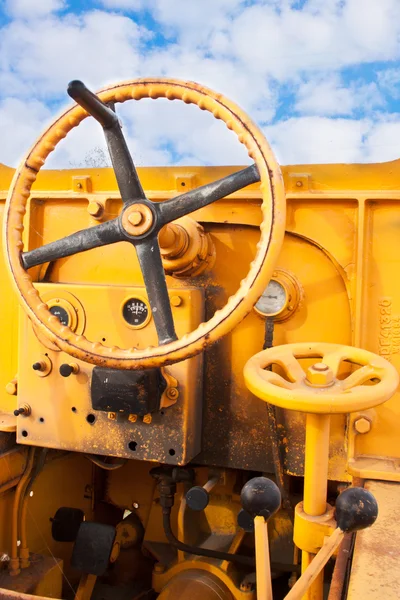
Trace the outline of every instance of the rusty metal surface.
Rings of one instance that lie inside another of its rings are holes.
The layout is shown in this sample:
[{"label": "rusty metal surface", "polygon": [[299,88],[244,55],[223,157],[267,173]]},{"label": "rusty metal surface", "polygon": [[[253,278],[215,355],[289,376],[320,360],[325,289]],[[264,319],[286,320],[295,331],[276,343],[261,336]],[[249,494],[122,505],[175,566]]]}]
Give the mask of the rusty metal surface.
[{"label": "rusty metal surface", "polygon": [[351,566],[352,549],[354,538],[354,533],[346,533],[342,542],[339,548],[338,555],[336,561],[330,586],[328,600],[342,600],[344,591],[346,590],[349,574],[349,570]]}]

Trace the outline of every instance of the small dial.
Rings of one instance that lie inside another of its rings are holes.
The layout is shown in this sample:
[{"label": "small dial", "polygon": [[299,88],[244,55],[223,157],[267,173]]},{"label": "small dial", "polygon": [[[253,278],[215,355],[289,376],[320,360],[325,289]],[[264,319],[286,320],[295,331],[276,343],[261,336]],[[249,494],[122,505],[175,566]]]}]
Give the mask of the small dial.
[{"label": "small dial", "polygon": [[261,297],[255,306],[258,312],[265,316],[271,316],[276,315],[284,309],[287,303],[287,292],[283,285],[277,281],[272,279],[263,293]]},{"label": "small dial", "polygon": [[133,327],[142,327],[149,321],[150,315],[149,308],[145,301],[139,298],[131,298],[125,302],[123,306],[123,317],[128,324]]},{"label": "small dial", "polygon": [[49,308],[50,313],[57,317],[62,325],[69,326],[70,322],[69,316],[68,313],[65,308],[64,308],[60,306],[56,306],[54,305]]}]

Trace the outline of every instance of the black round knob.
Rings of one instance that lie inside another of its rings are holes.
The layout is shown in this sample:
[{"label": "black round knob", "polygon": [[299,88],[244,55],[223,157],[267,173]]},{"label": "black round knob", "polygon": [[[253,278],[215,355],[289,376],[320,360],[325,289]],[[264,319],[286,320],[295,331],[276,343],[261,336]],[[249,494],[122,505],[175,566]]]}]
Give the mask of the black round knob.
[{"label": "black round knob", "polygon": [[14,409],[14,415],[16,416],[20,416],[18,415],[24,414],[25,410],[24,408]]},{"label": "black round knob", "polygon": [[252,516],[245,510],[241,509],[238,514],[237,519],[238,526],[244,530],[245,531],[250,533],[254,532],[254,520]]},{"label": "black round knob", "polygon": [[64,377],[68,377],[72,374],[74,370],[72,366],[68,364],[62,364],[59,369],[60,374]]},{"label": "black round knob", "polygon": [[35,362],[32,366],[33,370],[37,371],[41,371],[43,368],[43,366],[41,362]]},{"label": "black round knob", "polygon": [[257,516],[262,516],[267,520],[277,512],[281,504],[281,495],[278,487],[273,481],[265,477],[256,477],[246,483],[241,492],[241,502],[242,506],[253,518]]},{"label": "black round knob", "polygon": [[194,486],[187,492],[186,496],[186,500],[187,504],[191,509],[195,511],[199,511],[203,510],[208,506],[209,502],[209,495],[207,491],[203,487],[199,486]]},{"label": "black round knob", "polygon": [[375,521],[378,515],[378,506],[375,498],[367,489],[356,487],[350,487],[340,494],[336,501],[335,508],[335,516],[338,527],[343,531],[347,532],[351,532],[363,529],[372,525]]}]

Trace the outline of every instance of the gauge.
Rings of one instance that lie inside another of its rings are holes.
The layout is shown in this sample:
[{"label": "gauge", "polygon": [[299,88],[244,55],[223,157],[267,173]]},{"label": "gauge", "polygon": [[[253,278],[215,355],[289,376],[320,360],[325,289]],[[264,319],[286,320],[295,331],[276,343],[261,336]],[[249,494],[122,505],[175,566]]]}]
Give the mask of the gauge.
[{"label": "gauge", "polygon": [[68,313],[66,309],[60,306],[52,305],[49,309],[52,315],[56,316],[59,320],[62,325],[69,326],[70,322],[69,314]]},{"label": "gauge", "polygon": [[264,316],[273,316],[278,314],[283,311],[287,303],[287,292],[284,286],[279,281],[272,279],[263,293],[261,297],[255,306],[256,310]]},{"label": "gauge", "polygon": [[150,310],[147,303],[143,299],[139,298],[129,298],[123,305],[122,312],[124,320],[132,327],[136,328],[140,328],[145,326],[151,318]]}]

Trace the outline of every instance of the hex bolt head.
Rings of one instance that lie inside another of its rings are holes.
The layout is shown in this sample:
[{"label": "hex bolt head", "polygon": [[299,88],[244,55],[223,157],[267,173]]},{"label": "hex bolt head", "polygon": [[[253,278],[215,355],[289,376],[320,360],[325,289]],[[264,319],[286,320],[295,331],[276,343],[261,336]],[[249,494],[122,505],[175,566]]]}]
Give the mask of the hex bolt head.
[{"label": "hex bolt head", "polygon": [[104,209],[103,205],[100,203],[96,201],[90,201],[87,208],[88,212],[92,217],[97,218],[101,217],[103,215]]},{"label": "hex bolt head", "polygon": [[130,225],[136,226],[142,223],[143,217],[142,213],[138,211],[132,211],[128,216],[128,221],[132,224]]},{"label": "hex bolt head", "polygon": [[333,384],[335,379],[332,371],[329,366],[324,364],[320,362],[315,364],[307,369],[306,376],[306,382],[312,386],[320,387],[324,387],[329,386]]},{"label": "hex bolt head", "polygon": [[361,417],[357,419],[356,419],[354,423],[354,427],[357,433],[362,434],[368,433],[370,431],[371,427],[371,421],[365,417]]}]

